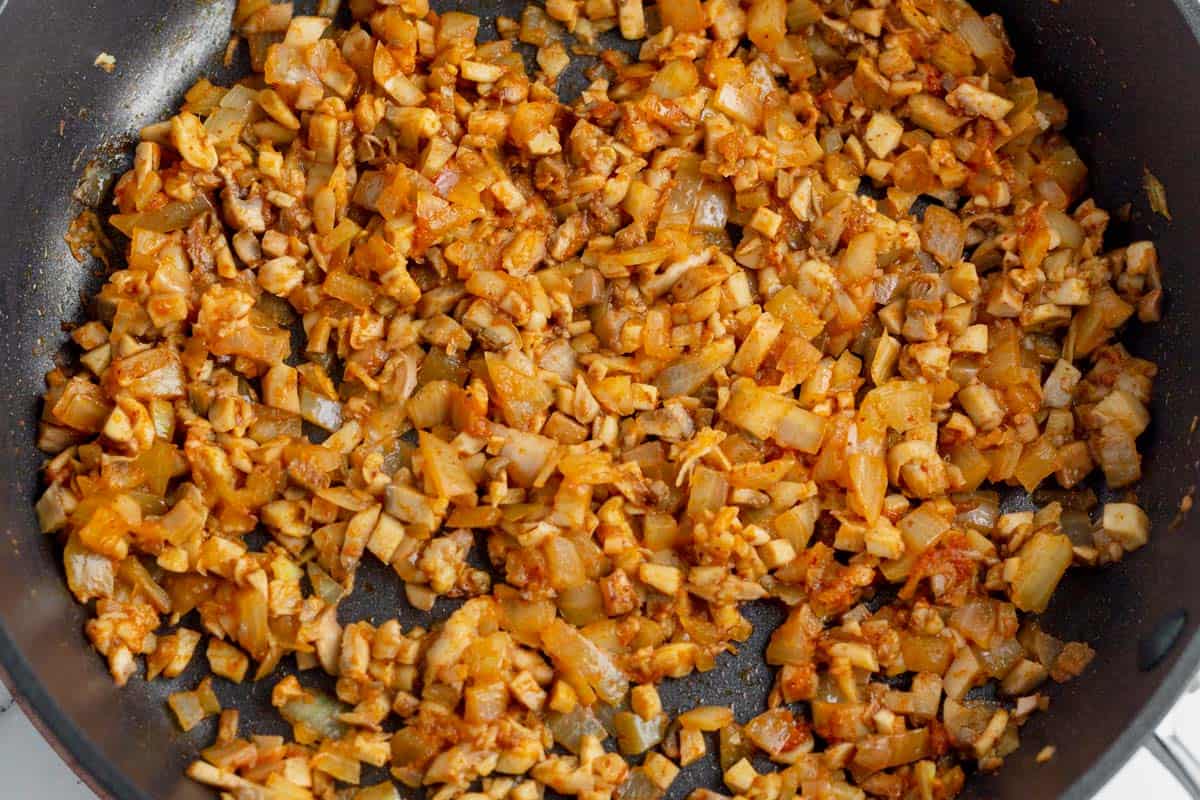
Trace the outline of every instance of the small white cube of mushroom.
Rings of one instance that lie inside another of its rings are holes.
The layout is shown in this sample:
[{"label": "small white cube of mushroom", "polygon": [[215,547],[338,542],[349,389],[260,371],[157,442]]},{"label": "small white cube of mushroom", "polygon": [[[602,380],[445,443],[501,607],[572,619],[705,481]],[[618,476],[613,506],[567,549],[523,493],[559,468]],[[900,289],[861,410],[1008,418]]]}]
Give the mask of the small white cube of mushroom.
[{"label": "small white cube of mushroom", "polygon": [[1150,416],[1148,410],[1134,395],[1122,389],[1114,389],[1094,407],[1094,414],[1105,423],[1116,424],[1135,438],[1143,432],[1150,422]]},{"label": "small white cube of mushroom", "polygon": [[381,514],[367,544],[367,549],[382,561],[388,563],[405,538],[405,532],[401,522],[387,513]]},{"label": "small white cube of mushroom", "polygon": [[1060,359],[1055,365],[1043,386],[1043,402],[1045,406],[1052,408],[1065,408],[1071,403],[1072,395],[1075,388],[1082,376],[1081,371],[1066,360]]},{"label": "small white cube of mushroom", "polygon": [[1150,272],[1157,264],[1157,252],[1154,244],[1148,241],[1140,241],[1131,244],[1127,247],[1125,255],[1126,273],[1133,275],[1144,275]]},{"label": "small white cube of mushroom", "polygon": [[757,548],[758,555],[769,571],[786,565],[792,562],[796,556],[796,551],[792,544],[784,539],[773,539]]},{"label": "small white cube of mushroom", "polygon": [[982,431],[989,431],[999,426],[1003,420],[1005,412],[996,398],[992,389],[985,384],[977,383],[961,389],[957,395],[959,402],[970,417],[978,429]]},{"label": "small white cube of mushroom", "polygon": [[1104,532],[1123,547],[1127,551],[1132,551],[1146,544],[1148,540],[1150,525],[1148,517],[1138,505],[1131,503],[1106,503],[1103,510],[1102,525]]},{"label": "small white cube of mushroom", "polygon": [[959,108],[972,116],[981,116],[994,120],[1001,120],[1014,108],[1014,102],[967,82],[963,82],[954,90],[947,95],[947,101],[951,106]]},{"label": "small white cube of mushroom", "polygon": [[788,201],[789,207],[798,220],[807,221],[813,217],[813,187],[811,177],[805,176],[799,180]]},{"label": "small white cube of mushroom", "polygon": [[991,316],[999,318],[1014,318],[1019,317],[1023,307],[1025,299],[1024,295],[1015,287],[1011,280],[1005,277],[1000,277],[993,283],[987,298],[986,310]]},{"label": "small white cube of mushroom", "polygon": [[778,232],[782,221],[782,216],[776,212],[765,206],[759,206],[755,211],[750,221],[749,227],[758,232],[769,239],[773,239]]},{"label": "small white cube of mushroom", "polygon": [[1072,314],[1068,307],[1048,303],[1036,305],[1027,315],[1023,316],[1022,323],[1029,329],[1041,329],[1046,330],[1066,326],[1070,322]]},{"label": "small white cube of mushroom", "polygon": [[828,646],[829,655],[834,659],[843,658],[855,667],[873,672],[879,669],[878,659],[870,645],[856,642],[836,642]]},{"label": "small white cube of mushroom", "polygon": [[758,777],[758,773],[746,758],[742,758],[728,769],[724,774],[724,782],[731,789],[740,794],[746,794],[753,785],[754,779]]},{"label": "small white cube of mushroom", "polygon": [[1022,525],[1031,525],[1033,522],[1033,512],[1025,511],[1023,512],[1012,512],[1001,515],[997,521],[996,532],[1002,538],[1010,538]]},{"label": "small white cube of mushroom", "polygon": [[957,353],[971,353],[984,354],[988,351],[989,337],[987,324],[975,324],[970,326],[952,341],[952,350]]},{"label": "small white cube of mushroom", "polygon": [[509,689],[513,697],[528,709],[539,710],[544,706],[547,695],[529,671],[525,670],[521,672],[509,681]]},{"label": "small white cube of mushroom", "polygon": [[864,170],[866,176],[877,182],[883,183],[892,170],[892,165],[890,162],[876,158],[871,158],[867,163]]},{"label": "small white cube of mushroom", "polygon": [[525,197],[511,180],[504,178],[490,185],[489,190],[499,203],[507,210],[511,212],[519,211],[526,203]]},{"label": "small white cube of mushroom", "polygon": [[896,729],[897,718],[895,714],[887,709],[882,709],[873,715],[872,720],[877,731],[882,734],[892,734],[897,732]]},{"label": "small white cube of mushroom", "polygon": [[657,752],[651,752],[646,758],[643,765],[643,769],[654,785],[664,792],[669,788],[680,771],[678,766],[668,758]]},{"label": "small white cube of mushroom", "polygon": [[1048,288],[1045,292],[1045,297],[1051,302],[1058,305],[1075,306],[1084,306],[1091,302],[1091,288],[1083,278],[1071,277],[1063,280],[1057,287]]},{"label": "small white cube of mushroom", "polygon": [[642,0],[618,0],[618,19],[621,35],[628,40],[635,40],[645,37],[646,31],[645,15]]},{"label": "small white cube of mushroom", "polygon": [[996,711],[982,733],[973,745],[977,757],[982,758],[994,747],[1009,723],[1009,712],[1003,709]]},{"label": "small white cube of mushroom", "polygon": [[880,517],[875,526],[866,533],[865,538],[866,552],[881,558],[894,560],[904,555],[905,546],[901,532],[884,517]]},{"label": "small white cube of mushroom", "polygon": [[652,720],[659,716],[663,710],[660,696],[656,688],[650,684],[642,684],[634,687],[631,692],[630,702],[633,711],[644,720]]},{"label": "small white cube of mushroom", "polygon": [[864,141],[873,153],[880,159],[886,158],[899,144],[903,131],[903,126],[896,118],[886,112],[876,112],[868,123],[864,136]]},{"label": "small white cube of mushroom", "polygon": [[680,749],[680,762],[683,766],[687,766],[703,757],[706,751],[706,745],[703,732],[696,729],[683,728],[679,731]]},{"label": "small white cube of mushroom", "polygon": [[550,0],[546,4],[546,11],[550,17],[559,21],[566,23],[568,29],[573,31],[579,15],[579,5],[572,0]]},{"label": "small white cube of mushroom", "polygon": [[510,800],[537,800],[542,797],[543,787],[539,784],[532,780],[527,780],[519,783],[512,789],[508,796]]}]

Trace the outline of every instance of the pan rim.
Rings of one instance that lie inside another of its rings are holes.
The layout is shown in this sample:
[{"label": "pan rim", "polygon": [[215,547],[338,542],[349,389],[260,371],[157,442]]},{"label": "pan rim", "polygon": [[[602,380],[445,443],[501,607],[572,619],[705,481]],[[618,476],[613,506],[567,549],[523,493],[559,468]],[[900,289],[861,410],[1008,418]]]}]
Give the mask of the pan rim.
[{"label": "pan rim", "polygon": [[[26,717],[61,760],[100,800],[156,800],[140,789],[110,760],[106,758],[90,736],[65,712],[33,669],[8,630],[4,620],[0,617],[0,680],[9,690],[14,700]],[[1186,644],[1178,644],[1169,668],[1161,664],[1154,672],[1166,669],[1151,697],[1134,716],[1119,736],[1111,741],[1099,758],[1078,775],[1061,796],[1062,800],[1087,800],[1095,795],[1129,760],[1174,705],[1200,669],[1200,628],[1188,634]],[[1192,0],[1170,0],[1193,39],[1200,43],[1200,5]],[[8,0],[0,0],[1,14]]]},{"label": "pan rim", "polygon": [[18,648],[8,631],[4,621],[0,618],[0,679],[8,689],[18,707],[63,763],[101,800],[154,800],[134,785],[109,759],[105,758],[89,737],[59,706]]}]

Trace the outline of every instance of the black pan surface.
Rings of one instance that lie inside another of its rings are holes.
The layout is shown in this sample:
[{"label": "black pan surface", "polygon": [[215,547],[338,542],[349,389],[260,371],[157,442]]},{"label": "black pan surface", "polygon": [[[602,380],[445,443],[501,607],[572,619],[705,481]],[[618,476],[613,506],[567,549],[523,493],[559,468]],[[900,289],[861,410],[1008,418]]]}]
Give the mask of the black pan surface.
[{"label": "black pan surface", "polygon": [[[0,250],[0,376],[0,671],[52,744],[102,796],[132,800],[199,800],[212,795],[181,777],[185,764],[214,737],[212,720],[184,735],[165,712],[165,695],[197,683],[203,658],[176,681],[140,682],[118,692],[81,633],[86,615],[66,591],[53,539],[39,536],[32,509],[41,457],[33,445],[42,379],[65,338],[60,321],[79,318],[99,265],[75,263],[61,237],[81,205],[71,196],[85,170],[101,178],[126,169],[137,128],[165,117],[199,75],[231,81],[237,74],[220,66],[234,0],[165,0],[137,4],[112,0],[0,0],[0,29],[6,36],[0,56]],[[1200,343],[1193,309],[1200,307],[1200,284],[1189,261],[1200,248],[1200,229],[1193,224],[1200,205],[1200,11],[1165,0],[990,0],[983,10],[1003,13],[1017,51],[1019,69],[1062,97],[1071,109],[1074,141],[1092,169],[1093,194],[1109,210],[1132,202],[1132,221],[1112,226],[1111,245],[1146,236],[1158,242],[1169,297],[1165,322],[1126,337],[1135,353],[1159,363],[1153,425],[1143,440],[1146,477],[1137,492],[1155,524],[1152,544],[1111,569],[1088,574],[1072,570],[1046,616],[1045,627],[1061,636],[1089,641],[1099,654],[1088,673],[1054,694],[1053,709],[1023,728],[1023,746],[999,775],[972,781],[965,796],[980,798],[1087,798],[1106,782],[1173,702],[1200,662],[1200,525],[1190,518],[1171,528],[1180,500],[1198,478],[1190,426],[1200,411],[1200,392],[1192,366],[1200,360]],[[752,612],[756,633],[738,656],[723,660],[715,671],[669,687],[664,698],[676,708],[701,702],[732,705],[744,721],[762,706],[771,679],[760,655],[781,611],[763,605]],[[407,607],[391,574],[367,567],[342,617],[431,621]],[[217,688],[224,705],[240,705],[244,727],[261,732],[286,732],[267,702],[270,684],[236,687],[221,681]],[[461,8],[493,21],[498,13],[516,17],[524,0],[441,0],[435,8]],[[1167,185],[1174,223],[1151,214],[1140,184],[1146,167]],[[672,787],[672,798],[718,781],[715,765],[694,765]],[[91,64],[102,50],[117,57],[117,70],[110,76]],[[1047,765],[1033,765],[1033,755],[1052,742],[1058,755]],[[76,194],[90,203],[97,188],[86,182]],[[439,604],[433,617],[444,617],[450,608]]]}]

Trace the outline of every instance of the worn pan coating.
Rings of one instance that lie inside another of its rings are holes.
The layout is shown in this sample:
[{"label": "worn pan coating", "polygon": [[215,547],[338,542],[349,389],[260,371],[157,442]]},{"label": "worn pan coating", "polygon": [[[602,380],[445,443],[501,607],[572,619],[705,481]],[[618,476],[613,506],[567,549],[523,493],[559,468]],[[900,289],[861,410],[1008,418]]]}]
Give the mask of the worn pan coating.
[{"label": "worn pan coating", "polygon": [[[181,777],[185,762],[213,739],[213,721],[181,734],[163,710],[168,692],[195,685],[203,658],[176,682],[133,683],[119,692],[81,634],[85,615],[66,591],[53,541],[38,534],[32,509],[41,457],[33,446],[43,375],[64,338],[59,322],[82,314],[81,296],[97,283],[94,264],[76,264],[61,237],[79,207],[70,195],[88,161],[109,173],[127,168],[133,132],[177,106],[184,90],[201,74],[233,77],[219,66],[234,0],[0,0],[0,326],[0,603],[0,672],[52,744],[101,796],[133,800],[199,800],[212,795]],[[1198,477],[1190,427],[1200,408],[1194,364],[1200,361],[1200,275],[1191,261],[1200,250],[1200,157],[1200,11],[1165,0],[994,0],[985,8],[1004,14],[1023,70],[1063,98],[1071,110],[1074,139],[1091,168],[1094,194],[1106,209],[1133,203],[1132,222],[1114,225],[1112,243],[1148,236],[1158,241],[1169,303],[1164,323],[1128,337],[1133,351],[1160,366],[1140,497],[1154,522],[1153,545],[1097,575],[1072,570],[1047,615],[1047,628],[1062,636],[1090,641],[1099,654],[1086,675],[1055,694],[1052,713],[1039,716],[1023,730],[1024,745],[998,776],[971,781],[967,797],[1086,798],[1112,776],[1171,704],[1200,662],[1200,521],[1189,519],[1169,530],[1180,500]],[[757,631],[742,653],[708,674],[671,686],[664,694],[675,707],[698,702],[732,704],[743,720],[764,702],[770,678],[760,653],[780,611],[767,605],[752,613]],[[388,574],[368,568],[343,616],[414,619]],[[217,689],[225,706],[238,701],[246,728],[284,733],[267,700],[269,683]],[[1140,184],[1146,167],[1166,183],[1174,223],[1151,214]],[[524,0],[440,0],[435,7],[457,6],[493,21],[497,14],[517,15]],[[696,785],[716,785],[716,769],[696,765],[671,790],[679,798]],[[91,65],[102,50],[117,57],[117,72],[110,76]],[[1035,767],[1032,756],[1051,742],[1058,754],[1050,763]]]}]

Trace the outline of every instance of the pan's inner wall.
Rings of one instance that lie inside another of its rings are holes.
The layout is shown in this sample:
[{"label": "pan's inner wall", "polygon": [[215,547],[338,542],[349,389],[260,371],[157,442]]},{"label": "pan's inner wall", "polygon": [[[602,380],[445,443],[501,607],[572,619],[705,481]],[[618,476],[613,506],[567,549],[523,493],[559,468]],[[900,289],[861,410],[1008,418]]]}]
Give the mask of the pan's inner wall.
[{"label": "pan's inner wall", "polygon": [[[0,171],[4,186],[0,202],[0,376],[0,402],[4,409],[0,432],[0,656],[18,693],[24,694],[57,739],[107,791],[120,798],[175,798],[197,800],[211,796],[181,777],[189,749],[175,745],[181,737],[165,713],[163,688],[134,683],[126,692],[115,692],[100,660],[89,654],[81,631],[86,617],[67,592],[52,538],[39,536],[30,504],[36,495],[41,458],[33,447],[44,375],[65,338],[60,322],[80,318],[82,294],[97,285],[96,264],[77,264],[62,239],[67,225],[79,208],[69,197],[89,160],[103,173],[126,169],[132,134],[176,103],[196,75],[213,69],[225,43],[234,1],[198,3],[193,0],[159,0],[155,3],[10,1],[0,15],[5,44],[0,60]],[[92,65],[102,50],[117,57],[117,71],[110,76]]]},{"label": "pan's inner wall", "polygon": [[[180,777],[189,756],[212,740],[211,723],[185,735],[176,731],[162,704],[170,684],[135,682],[119,693],[81,635],[85,614],[67,594],[52,542],[38,534],[32,509],[41,457],[33,447],[42,381],[64,336],[59,323],[80,316],[81,294],[97,284],[93,265],[77,265],[61,237],[77,210],[68,196],[90,160],[104,173],[124,169],[136,128],[163,117],[198,75],[218,73],[234,0],[158,0],[139,16],[127,2],[0,0],[0,28],[9,34],[0,58],[0,95],[7,113],[0,116],[0,329],[6,337],[0,351],[0,454],[0,664],[64,748],[108,791],[119,798],[190,800],[211,796]],[[1003,13],[1017,49],[1020,69],[1060,95],[1072,110],[1074,139],[1091,167],[1095,195],[1107,209],[1133,202],[1133,222],[1114,228],[1114,240],[1152,236],[1160,247],[1169,294],[1166,322],[1131,337],[1133,351],[1160,364],[1141,498],[1155,523],[1153,545],[1098,575],[1073,572],[1047,615],[1051,631],[1092,642],[1099,654],[1087,675],[1056,695],[1053,710],[1024,728],[1025,745],[998,776],[973,783],[967,795],[981,797],[1088,797],[1116,768],[1151,720],[1137,715],[1148,705],[1161,712],[1187,675],[1183,661],[1200,661],[1200,642],[1183,654],[1200,618],[1200,576],[1194,577],[1200,544],[1192,523],[1167,531],[1180,500],[1198,476],[1189,427],[1200,409],[1192,366],[1200,356],[1192,310],[1200,304],[1200,281],[1190,278],[1190,256],[1200,250],[1200,229],[1191,224],[1200,208],[1200,162],[1193,154],[1200,137],[1200,46],[1171,0],[1062,0],[992,0],[987,9]],[[739,661],[702,677],[690,695],[748,710],[766,694],[759,650],[777,614],[762,613],[758,635]],[[1137,641],[1179,608],[1189,612],[1185,636],[1163,663],[1149,673],[1138,672]],[[349,610],[385,615],[402,604],[393,581],[367,574],[375,590]],[[1165,182],[1175,223],[1151,215],[1140,184],[1144,165]],[[523,0],[459,3],[480,15],[518,14]],[[117,71],[110,76],[91,65],[102,50],[117,57]],[[1047,742],[1058,746],[1058,756],[1047,765],[1033,765],[1033,755]],[[269,685],[244,689],[264,709]],[[254,714],[256,729],[263,730],[271,715]],[[195,670],[175,684],[194,686]]]},{"label": "pan's inner wall", "polygon": [[[1070,136],[1090,168],[1093,194],[1110,211],[1132,201],[1132,221],[1109,227],[1113,245],[1140,238],[1154,238],[1163,259],[1167,301],[1164,323],[1130,332],[1125,341],[1133,352],[1158,363],[1152,426],[1143,441],[1145,477],[1136,492],[1154,522],[1151,546],[1114,568],[1093,574],[1074,570],[1053,601],[1046,624],[1053,631],[1090,642],[1098,652],[1090,671],[1056,695],[1049,714],[1039,716],[1023,729],[1024,745],[1000,774],[975,786],[975,797],[1019,797],[1057,797],[1080,775],[1071,796],[1089,797],[1112,775],[1150,727],[1150,719],[1132,722],[1146,705],[1159,715],[1167,709],[1196,664],[1197,642],[1164,688],[1164,678],[1184,652],[1200,618],[1200,578],[1196,567],[1200,550],[1194,518],[1171,530],[1181,499],[1198,481],[1197,441],[1191,430],[1200,407],[1196,305],[1200,290],[1190,256],[1200,242],[1200,162],[1194,157],[1200,137],[1200,100],[1194,83],[1200,78],[1200,50],[1191,26],[1172,2],[1105,0],[1091,3],[993,0],[984,4],[1004,17],[1017,53],[1018,69],[1061,97],[1071,111]],[[1188,612],[1185,633],[1165,660],[1147,674],[1138,670],[1138,642],[1180,609]],[[1145,168],[1166,184],[1173,223],[1151,213],[1142,184]],[[1034,765],[1033,758],[1044,743],[1057,745],[1057,756],[1046,765]],[[1123,748],[1108,749],[1124,736]]]}]

